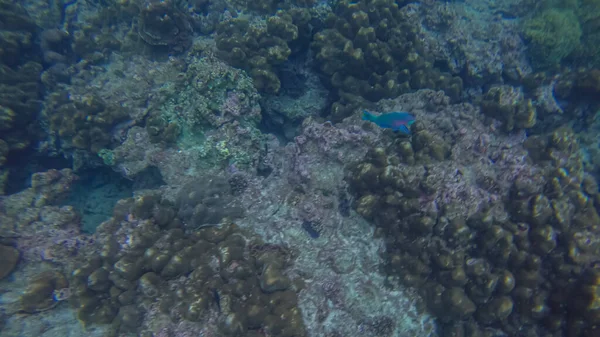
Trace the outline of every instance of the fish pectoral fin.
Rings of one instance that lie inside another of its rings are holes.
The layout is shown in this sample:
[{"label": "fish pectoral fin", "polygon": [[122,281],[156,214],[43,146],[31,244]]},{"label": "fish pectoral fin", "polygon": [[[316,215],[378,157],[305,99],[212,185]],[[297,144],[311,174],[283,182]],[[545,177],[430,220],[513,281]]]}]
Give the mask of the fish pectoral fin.
[{"label": "fish pectoral fin", "polygon": [[403,133],[406,134],[410,134],[410,129],[405,125],[401,125],[398,129],[398,131]]}]

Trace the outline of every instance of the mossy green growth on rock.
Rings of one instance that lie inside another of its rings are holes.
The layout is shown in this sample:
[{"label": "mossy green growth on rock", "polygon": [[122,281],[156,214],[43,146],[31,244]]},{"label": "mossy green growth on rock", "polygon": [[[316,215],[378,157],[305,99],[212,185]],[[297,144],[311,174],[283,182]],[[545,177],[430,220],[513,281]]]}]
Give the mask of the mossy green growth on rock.
[{"label": "mossy green growth on rock", "polygon": [[460,96],[463,82],[457,77],[442,73],[433,67],[433,59],[424,53],[418,34],[418,28],[411,24],[394,0],[371,0],[351,1],[343,0],[336,3],[333,11],[325,21],[326,29],[316,34],[312,44],[321,72],[327,76],[332,87],[338,90],[339,100],[332,105],[331,113],[334,120],[339,120],[354,112],[356,98],[374,102],[384,98],[388,98],[417,89],[427,88],[444,90],[454,100]]},{"label": "mossy green growth on rock", "polygon": [[[580,42],[573,52],[569,55],[569,59],[576,61],[578,65],[600,66],[600,0],[553,0],[531,1],[521,2],[519,7],[523,8],[523,13],[534,12],[534,18],[549,10],[554,10],[564,12],[566,11],[571,12],[577,17],[578,23],[581,29],[581,37]],[[558,29],[563,30],[568,30],[572,28],[567,26],[561,27],[559,25]]]},{"label": "mossy green growth on rock", "polygon": [[98,155],[103,161],[105,165],[112,166],[115,164],[115,158],[114,153],[112,150],[106,149],[101,149],[98,153]]},{"label": "mossy green growth on rock", "polygon": [[571,10],[547,9],[527,20],[523,24],[523,35],[529,43],[529,53],[532,64],[538,68],[544,68],[559,64],[562,60],[574,51],[579,46],[582,33],[579,21],[575,13]]}]

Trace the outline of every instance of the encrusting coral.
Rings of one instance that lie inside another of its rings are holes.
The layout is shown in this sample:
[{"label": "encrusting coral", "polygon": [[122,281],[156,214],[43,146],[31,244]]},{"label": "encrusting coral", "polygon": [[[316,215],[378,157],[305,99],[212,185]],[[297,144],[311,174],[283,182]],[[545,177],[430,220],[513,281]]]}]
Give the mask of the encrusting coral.
[{"label": "encrusting coral", "polygon": [[577,17],[573,11],[554,9],[548,9],[529,19],[524,22],[523,30],[523,34],[530,44],[529,51],[532,63],[539,68],[543,68],[559,64],[566,57],[574,51],[579,45],[582,32]]}]

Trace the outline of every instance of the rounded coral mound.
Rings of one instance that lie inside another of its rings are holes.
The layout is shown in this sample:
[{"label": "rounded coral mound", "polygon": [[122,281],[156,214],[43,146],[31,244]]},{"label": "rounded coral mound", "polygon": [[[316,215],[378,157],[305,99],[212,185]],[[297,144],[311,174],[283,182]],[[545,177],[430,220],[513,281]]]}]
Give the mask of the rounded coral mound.
[{"label": "rounded coral mound", "polygon": [[188,19],[182,12],[178,10],[174,1],[160,1],[148,0],[141,9],[139,16],[139,20],[138,35],[148,44],[154,46],[166,46],[171,50],[178,52],[182,52],[191,46],[192,32],[192,27]]},{"label": "rounded coral mound", "polygon": [[0,245],[0,259],[2,263],[0,270],[0,280],[7,276],[13,271],[17,264],[19,260],[20,254],[16,248],[9,246],[4,245]]},{"label": "rounded coral mound", "polygon": [[358,2],[339,1],[325,21],[326,29],[316,34],[312,44],[320,70],[328,79],[330,85],[338,92],[338,100],[332,105],[331,113],[334,120],[341,120],[367,101],[374,102],[384,98],[391,98],[400,94],[423,88],[440,89],[453,99],[458,99],[462,90],[462,79],[443,73],[433,66],[433,59],[424,52],[417,26],[413,24],[394,0],[363,0]]},{"label": "rounded coral mound", "polygon": [[[191,322],[207,323],[217,317],[216,328],[211,324],[206,333],[218,333],[223,336],[255,336],[260,331],[269,331],[275,336],[304,337],[306,333],[293,283],[284,271],[292,264],[293,254],[287,247],[266,244],[233,224],[214,225],[196,230],[185,230],[182,222],[176,215],[177,209],[153,193],[124,200],[116,205],[113,218],[98,227],[98,245],[85,253],[88,258],[82,259],[72,274],[71,287],[71,303],[77,308],[79,319],[86,323],[112,324],[118,332],[136,332],[142,336],[150,336],[150,332],[165,329],[163,320],[144,321],[161,315],[176,324]],[[184,193],[182,203],[194,203],[200,200],[188,188]],[[206,204],[208,191],[215,192],[214,187],[226,187],[216,183],[199,193]]]},{"label": "rounded coral mound", "polygon": [[543,68],[556,65],[575,50],[579,46],[582,33],[580,25],[577,17],[573,11],[568,10],[548,9],[529,19],[524,22],[523,31],[524,36],[530,43],[529,50],[530,58],[533,65],[539,68]]}]

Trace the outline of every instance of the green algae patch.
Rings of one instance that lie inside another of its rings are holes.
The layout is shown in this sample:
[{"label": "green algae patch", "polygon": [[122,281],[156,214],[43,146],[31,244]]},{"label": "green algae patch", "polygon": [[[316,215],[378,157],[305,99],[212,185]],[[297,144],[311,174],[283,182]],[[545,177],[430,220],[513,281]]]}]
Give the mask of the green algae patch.
[{"label": "green algae patch", "polygon": [[582,31],[577,16],[573,11],[569,10],[548,9],[525,21],[523,25],[523,32],[524,36],[529,42],[529,52],[532,64],[537,68],[544,68],[559,64],[565,58],[571,54],[575,49],[579,47]]}]

